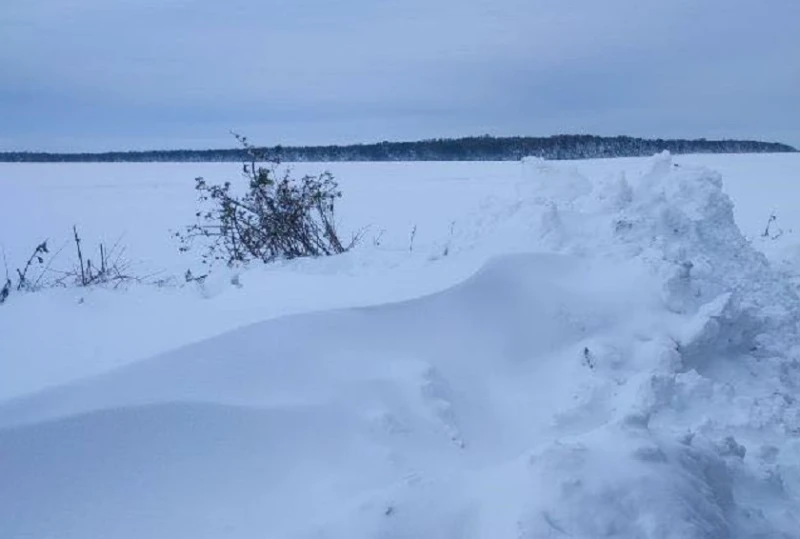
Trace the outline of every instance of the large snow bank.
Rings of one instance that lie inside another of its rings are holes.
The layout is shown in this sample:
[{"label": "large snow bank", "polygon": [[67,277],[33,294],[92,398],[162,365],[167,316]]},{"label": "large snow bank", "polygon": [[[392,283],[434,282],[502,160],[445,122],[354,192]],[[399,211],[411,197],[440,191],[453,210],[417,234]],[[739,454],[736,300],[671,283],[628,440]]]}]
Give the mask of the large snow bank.
[{"label": "large snow bank", "polygon": [[669,155],[661,155],[646,174],[630,180],[620,176],[591,181],[575,171],[536,160],[524,161],[516,200],[490,200],[454,240],[453,257],[502,253],[465,282],[439,293],[401,303],[298,315],[258,323],[98,376],[0,405],[0,528],[4,537],[114,538],[407,537],[739,538],[796,537],[800,524],[800,409],[793,394],[798,386],[797,295],[739,233],[719,175],[707,170],[674,166]]}]

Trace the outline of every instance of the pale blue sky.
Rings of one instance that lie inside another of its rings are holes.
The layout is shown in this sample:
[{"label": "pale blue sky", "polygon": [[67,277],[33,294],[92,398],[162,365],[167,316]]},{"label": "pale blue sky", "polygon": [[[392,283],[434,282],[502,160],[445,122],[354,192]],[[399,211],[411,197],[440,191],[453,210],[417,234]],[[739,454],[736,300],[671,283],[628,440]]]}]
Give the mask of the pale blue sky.
[{"label": "pale blue sky", "polygon": [[490,133],[497,135],[546,135],[560,133],[626,134],[656,137],[742,137],[784,141],[800,147],[800,0],[402,0],[3,0],[0,9],[0,150],[90,150],[234,146],[228,130],[237,129],[263,144],[329,143],[409,139]]}]

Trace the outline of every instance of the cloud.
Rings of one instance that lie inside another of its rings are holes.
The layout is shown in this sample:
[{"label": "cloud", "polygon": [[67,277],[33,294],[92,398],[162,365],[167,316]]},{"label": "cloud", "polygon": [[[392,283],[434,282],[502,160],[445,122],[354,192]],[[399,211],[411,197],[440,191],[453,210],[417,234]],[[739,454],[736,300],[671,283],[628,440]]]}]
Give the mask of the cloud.
[{"label": "cloud", "polygon": [[719,0],[678,0],[658,3],[635,0],[287,0],[104,0],[8,0],[0,25],[0,113],[0,136],[5,147],[63,145],[84,149],[122,141],[183,146],[190,143],[228,144],[227,129],[250,127],[252,138],[287,143],[411,138],[465,134],[545,134],[571,131],[669,136],[787,136],[800,145],[800,107],[795,107],[800,79],[798,63],[800,6],[796,0],[767,0],[735,3]]}]

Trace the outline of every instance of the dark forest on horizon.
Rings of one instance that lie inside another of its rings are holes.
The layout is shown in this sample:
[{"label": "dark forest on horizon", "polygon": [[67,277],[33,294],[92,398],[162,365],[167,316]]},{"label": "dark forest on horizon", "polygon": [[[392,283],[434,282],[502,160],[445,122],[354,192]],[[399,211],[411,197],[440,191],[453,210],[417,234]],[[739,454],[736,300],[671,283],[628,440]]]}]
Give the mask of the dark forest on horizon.
[{"label": "dark forest on horizon", "polygon": [[[313,146],[279,146],[258,148],[267,158],[287,162],[398,161],[509,161],[531,156],[554,160],[647,156],[666,150],[674,154],[705,153],[775,153],[796,152],[795,148],[781,143],[746,140],[666,139],[647,139],[624,136],[606,137],[587,135],[558,135],[547,137],[495,137],[486,135],[451,139],[443,138],[409,142],[383,142],[368,144]],[[0,152],[0,162],[238,162],[251,160],[247,149],[179,150],[123,151],[88,153]]]}]

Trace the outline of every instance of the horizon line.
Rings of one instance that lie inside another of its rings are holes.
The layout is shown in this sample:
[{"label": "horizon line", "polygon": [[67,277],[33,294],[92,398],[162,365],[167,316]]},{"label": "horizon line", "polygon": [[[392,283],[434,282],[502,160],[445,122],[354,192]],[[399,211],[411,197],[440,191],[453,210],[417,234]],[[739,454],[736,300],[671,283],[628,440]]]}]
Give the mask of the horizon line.
[{"label": "horizon line", "polygon": [[[570,138],[594,138],[610,140],[615,139],[629,139],[647,142],[674,142],[678,141],[694,143],[752,143],[785,146],[790,152],[798,152],[797,148],[784,142],[755,139],[735,138],[717,138],[711,139],[703,137],[690,138],[670,137],[641,137],[629,135],[601,135],[570,133],[561,133],[541,136],[527,135],[470,135],[455,137],[442,137],[424,138],[413,140],[385,140],[369,142],[339,143],[299,145],[295,144],[289,145],[280,144],[268,145],[249,145],[255,150],[278,149],[292,150],[305,149],[338,148],[369,146],[378,146],[386,144],[416,144],[445,141],[454,142],[478,139],[486,139],[509,140],[516,139],[547,140],[561,137]],[[133,150],[75,151],[8,150],[0,150],[0,155],[18,154],[56,156],[76,156],[80,155],[97,156],[116,154],[144,154],[156,152],[167,153],[229,151],[242,151],[247,149],[243,146],[233,147],[180,148],[160,148]]]}]

